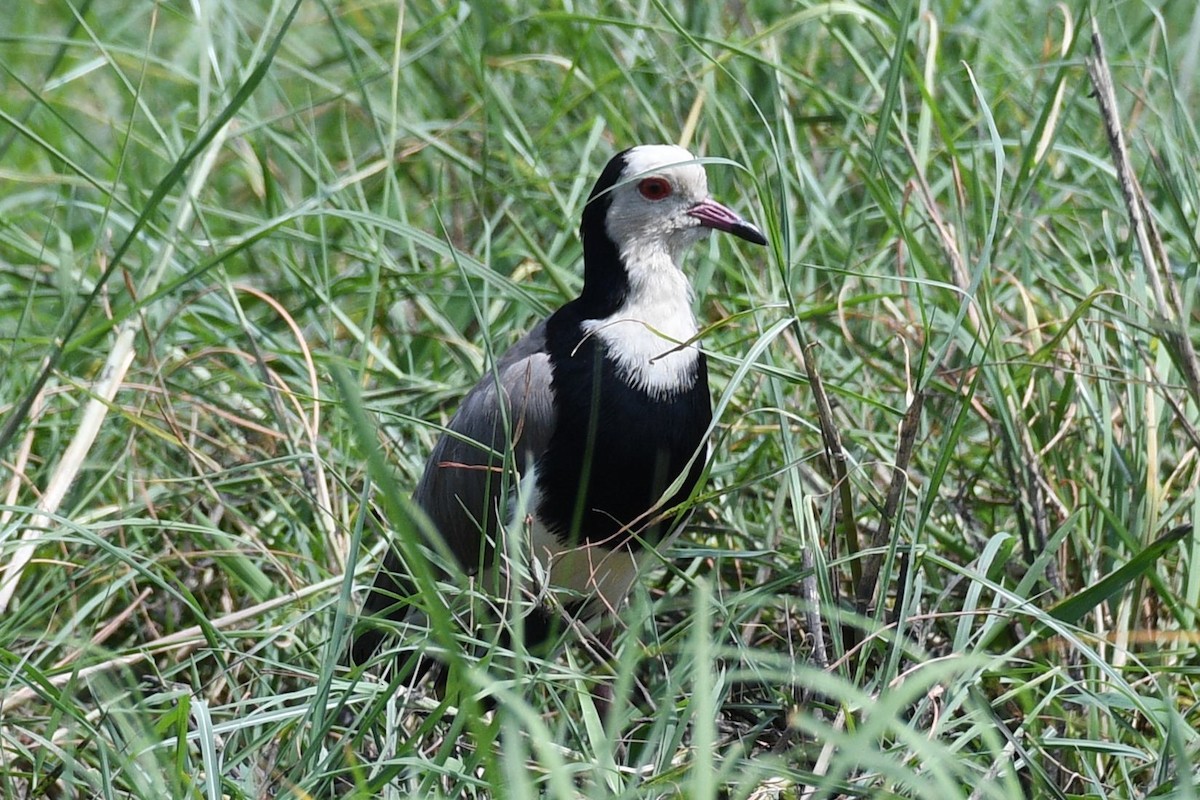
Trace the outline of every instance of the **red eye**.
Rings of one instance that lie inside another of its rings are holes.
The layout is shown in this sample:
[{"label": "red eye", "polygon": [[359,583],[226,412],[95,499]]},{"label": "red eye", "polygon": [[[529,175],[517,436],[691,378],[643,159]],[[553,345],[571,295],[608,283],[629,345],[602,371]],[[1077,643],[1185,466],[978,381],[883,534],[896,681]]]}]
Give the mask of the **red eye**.
[{"label": "red eye", "polygon": [[666,179],[659,177],[650,177],[639,182],[638,187],[639,193],[645,198],[652,201],[657,201],[662,200],[670,196],[672,192],[672,186]]}]

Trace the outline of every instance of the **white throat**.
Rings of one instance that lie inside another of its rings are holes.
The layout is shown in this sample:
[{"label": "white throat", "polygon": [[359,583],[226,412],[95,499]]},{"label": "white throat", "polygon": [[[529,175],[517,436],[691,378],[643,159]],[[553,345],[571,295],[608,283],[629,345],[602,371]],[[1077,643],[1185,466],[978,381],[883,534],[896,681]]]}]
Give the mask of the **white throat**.
[{"label": "white throat", "polygon": [[583,321],[583,332],[600,340],[608,356],[615,362],[622,377],[632,385],[657,396],[668,395],[690,385],[699,351],[693,346],[685,344],[699,331],[692,308],[693,289],[666,250],[656,250],[636,260],[624,255],[630,283],[629,295],[618,310],[607,318]]}]

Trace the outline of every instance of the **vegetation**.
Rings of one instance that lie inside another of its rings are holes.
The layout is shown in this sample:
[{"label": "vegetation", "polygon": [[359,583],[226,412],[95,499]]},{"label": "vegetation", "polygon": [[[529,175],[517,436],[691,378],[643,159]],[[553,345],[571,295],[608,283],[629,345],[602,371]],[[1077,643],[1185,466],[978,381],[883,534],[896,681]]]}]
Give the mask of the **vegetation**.
[{"label": "vegetation", "polygon": [[[185,797],[1185,798],[1200,795],[1200,537],[1200,390],[1194,350],[1199,339],[1200,18],[1191,4],[1142,0],[988,3],[948,0],[553,3],[541,9],[520,2],[44,2],[6,6],[0,62],[0,798]],[[580,286],[578,219],[589,185],[616,149],[650,140],[680,142],[707,156],[713,192],[769,231],[769,251],[715,238],[691,258],[718,411],[708,481],[688,530],[638,586],[609,660],[575,644],[550,661],[471,644],[472,626],[434,612],[431,632],[408,630],[394,647],[444,647],[453,666],[446,704],[340,665],[357,601],[388,535],[413,536],[405,499],[441,426],[493,357]],[[1111,146],[1090,66],[1110,78],[1124,150]]]}]

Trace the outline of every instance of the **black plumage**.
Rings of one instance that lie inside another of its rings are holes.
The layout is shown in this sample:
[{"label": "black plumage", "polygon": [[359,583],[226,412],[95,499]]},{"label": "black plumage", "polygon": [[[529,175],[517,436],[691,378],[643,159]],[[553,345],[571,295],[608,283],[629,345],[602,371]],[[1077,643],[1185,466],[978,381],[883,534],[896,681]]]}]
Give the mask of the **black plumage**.
[{"label": "black plumage", "polygon": [[[504,531],[520,531],[551,583],[595,598],[572,604],[584,616],[615,608],[624,598],[635,575],[643,547],[657,545],[673,532],[678,514],[666,513],[690,496],[703,471],[711,412],[705,357],[689,340],[698,330],[691,308],[691,287],[677,264],[689,245],[717,228],[758,244],[766,241],[757,229],[708,197],[705,170],[682,148],[656,145],[631,148],[612,158],[599,177],[582,214],[584,285],[579,297],[557,310],[501,357],[495,367],[466,397],[433,451],[413,497],[467,573],[496,563],[496,543]],[[390,550],[363,607],[365,616],[403,617],[405,600],[415,590],[395,549]],[[354,664],[365,663],[383,638],[379,628],[362,627],[350,650]],[[534,486],[526,520],[512,520],[512,488],[521,477]],[[551,632],[545,613],[535,613],[525,629],[530,646]]]}]

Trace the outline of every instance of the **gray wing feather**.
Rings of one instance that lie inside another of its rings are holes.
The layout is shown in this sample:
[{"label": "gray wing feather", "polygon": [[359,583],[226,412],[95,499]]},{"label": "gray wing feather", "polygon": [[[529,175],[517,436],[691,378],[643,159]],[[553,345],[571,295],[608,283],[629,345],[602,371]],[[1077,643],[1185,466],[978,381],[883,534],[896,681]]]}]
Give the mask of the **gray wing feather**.
[{"label": "gray wing feather", "polygon": [[[464,569],[471,573],[488,559],[496,531],[508,521],[503,488],[512,486],[516,475],[503,473],[508,462],[521,474],[540,457],[548,445],[555,422],[550,365],[545,336],[546,322],[542,322],[501,357],[495,368],[469,392],[433,450],[414,494],[414,501],[426,513]],[[365,617],[382,616],[398,619],[407,615],[406,599],[417,592],[398,550],[390,547],[362,609]],[[372,657],[383,638],[383,629],[372,627],[355,632],[349,654],[352,664],[364,664]]]},{"label": "gray wing feather", "polygon": [[423,509],[466,571],[474,571],[489,548],[488,541],[508,521],[504,489],[513,487],[516,475],[504,473],[505,463],[511,464],[520,475],[545,451],[555,422],[551,383],[551,369],[542,322],[501,357],[494,371],[488,374],[468,393],[429,457],[422,479],[414,492],[414,501]]}]

